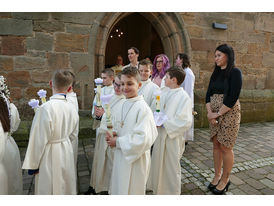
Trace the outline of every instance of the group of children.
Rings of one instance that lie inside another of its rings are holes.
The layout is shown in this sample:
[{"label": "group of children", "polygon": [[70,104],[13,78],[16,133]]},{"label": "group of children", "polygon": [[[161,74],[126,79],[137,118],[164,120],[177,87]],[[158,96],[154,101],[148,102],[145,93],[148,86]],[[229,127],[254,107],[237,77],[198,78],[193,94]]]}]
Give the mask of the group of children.
[{"label": "group of children", "polygon": [[[106,194],[139,194],[144,195],[147,190],[152,190],[154,194],[181,194],[181,172],[180,159],[184,151],[185,145],[184,132],[190,128],[192,123],[192,109],[191,100],[186,92],[180,86],[184,80],[185,76],[184,70],[180,67],[175,66],[168,69],[166,76],[164,88],[160,88],[150,80],[151,72],[151,66],[150,62],[146,60],[139,61],[138,70],[134,67],[126,67],[115,78],[113,84],[115,92],[111,100],[111,111],[113,127],[112,133],[110,133],[107,127],[105,108],[98,108],[94,103],[94,111],[101,109],[102,113],[97,113],[94,117],[102,116],[101,123],[97,131],[91,178],[90,186],[86,194],[95,193]],[[160,110],[168,116],[167,121],[162,125],[156,126],[153,113],[156,109],[156,98],[155,93],[161,92]],[[102,79],[106,73],[109,79],[114,79],[114,72],[110,69],[105,69],[102,73]],[[110,88],[113,82],[104,82],[104,87],[102,91],[106,95],[104,88]],[[110,90],[107,94],[112,94]],[[152,156],[151,149],[153,145]]]},{"label": "group of children", "polygon": [[[98,193],[103,192],[114,195],[139,194],[143,196],[148,188],[155,194],[181,194],[181,174],[180,159],[184,151],[185,143],[184,132],[190,128],[192,123],[192,109],[191,100],[184,89],[180,87],[185,77],[185,72],[181,67],[175,66],[168,69],[166,75],[164,88],[160,88],[150,81],[151,71],[150,61],[141,60],[137,68],[129,66],[123,69],[116,77],[112,69],[104,69],[101,75],[104,86],[100,95],[112,95],[110,102],[111,128],[109,124],[109,118],[106,114],[106,105],[98,106],[94,103],[91,116],[97,121],[96,132],[96,140],[89,191],[87,193]],[[31,128],[28,147],[22,169],[28,170],[29,174],[35,174],[35,194],[76,194],[76,172],[79,123],[78,106],[76,95],[72,93],[72,85],[75,78],[72,72],[65,70],[56,70],[50,82],[53,94],[49,101],[41,105],[35,113]],[[156,109],[156,100],[155,95],[161,91],[160,102],[160,110],[167,116],[167,120],[160,126],[156,126],[153,113]],[[4,169],[1,158],[2,152],[0,149],[0,174]],[[1,139],[3,134],[8,132],[1,130]],[[152,155],[151,149],[153,145]]]}]

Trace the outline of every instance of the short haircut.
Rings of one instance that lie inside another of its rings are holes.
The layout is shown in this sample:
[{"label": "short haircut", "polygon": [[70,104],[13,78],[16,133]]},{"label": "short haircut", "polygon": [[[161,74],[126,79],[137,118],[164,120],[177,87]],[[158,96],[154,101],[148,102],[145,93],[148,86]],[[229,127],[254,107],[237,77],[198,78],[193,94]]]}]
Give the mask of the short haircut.
[{"label": "short haircut", "polygon": [[73,78],[72,88],[74,89],[76,84],[76,80],[75,75],[73,71],[69,70],[69,71],[71,74]]},{"label": "short haircut", "polygon": [[185,78],[185,74],[186,76],[184,69],[182,67],[178,66],[174,66],[170,68],[167,71],[168,75],[169,73],[170,79],[174,77],[177,79],[177,85],[181,85],[183,82]]},{"label": "short haircut", "polygon": [[117,77],[120,81],[121,79],[121,74],[122,76],[121,72],[118,72],[115,77]]},{"label": "short haircut", "polygon": [[136,54],[139,54],[139,50],[135,47],[131,47],[127,50],[132,49],[133,49]]},{"label": "short haircut", "polygon": [[121,73],[121,75],[124,75],[130,78],[131,77],[135,78],[139,84],[140,81],[141,83],[141,78],[139,72],[135,67],[129,66],[125,68],[124,68]]},{"label": "short haircut", "polygon": [[71,86],[73,82],[73,78],[72,73],[68,70],[60,69],[62,70],[56,70],[53,75],[52,78],[53,87],[57,89],[66,89],[70,87],[68,86]]},{"label": "short haircut", "polygon": [[114,77],[114,70],[110,68],[105,68],[101,73],[107,74],[109,77]]},{"label": "short haircut", "polygon": [[144,59],[140,61],[138,67],[139,69],[140,65],[147,66],[152,72],[152,67],[151,69],[152,65],[151,62],[148,60]]}]

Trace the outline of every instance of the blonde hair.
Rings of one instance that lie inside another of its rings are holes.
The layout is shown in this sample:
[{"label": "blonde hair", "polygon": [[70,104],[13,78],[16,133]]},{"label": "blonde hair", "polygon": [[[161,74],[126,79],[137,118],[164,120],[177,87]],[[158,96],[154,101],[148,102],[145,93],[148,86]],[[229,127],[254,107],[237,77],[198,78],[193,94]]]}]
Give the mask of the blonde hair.
[{"label": "blonde hair", "polygon": [[60,90],[67,89],[72,85],[74,77],[73,76],[71,72],[72,71],[62,69],[60,70],[56,70],[53,75],[52,78],[52,83],[54,88]]}]

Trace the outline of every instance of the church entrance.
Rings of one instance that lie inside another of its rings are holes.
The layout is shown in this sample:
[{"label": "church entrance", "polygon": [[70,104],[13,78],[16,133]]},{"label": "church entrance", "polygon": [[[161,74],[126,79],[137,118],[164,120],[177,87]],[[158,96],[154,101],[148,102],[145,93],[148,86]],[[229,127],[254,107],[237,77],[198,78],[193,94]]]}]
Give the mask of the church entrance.
[{"label": "church entrance", "polygon": [[129,64],[127,54],[128,48],[132,47],[136,47],[140,52],[139,56],[139,60],[143,59],[147,57],[153,62],[155,56],[164,52],[163,46],[160,38],[151,22],[146,19],[145,17],[138,13],[134,13],[124,17],[120,20],[113,26],[111,31],[109,34],[106,47],[105,58],[105,68],[107,68],[115,65],[116,61],[117,55],[121,55],[123,59],[123,65]]}]

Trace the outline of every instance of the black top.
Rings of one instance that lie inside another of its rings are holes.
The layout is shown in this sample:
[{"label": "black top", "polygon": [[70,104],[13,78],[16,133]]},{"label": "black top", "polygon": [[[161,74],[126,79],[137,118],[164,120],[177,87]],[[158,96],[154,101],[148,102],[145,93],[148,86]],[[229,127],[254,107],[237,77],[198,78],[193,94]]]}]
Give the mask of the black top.
[{"label": "black top", "polygon": [[214,94],[224,94],[224,97],[223,104],[228,107],[231,108],[234,106],[239,97],[242,85],[242,75],[240,69],[234,67],[231,71],[229,78],[225,78],[225,73],[226,69],[219,69],[216,80],[214,82],[212,79],[210,80],[206,96],[206,103],[210,102],[210,97]]}]

